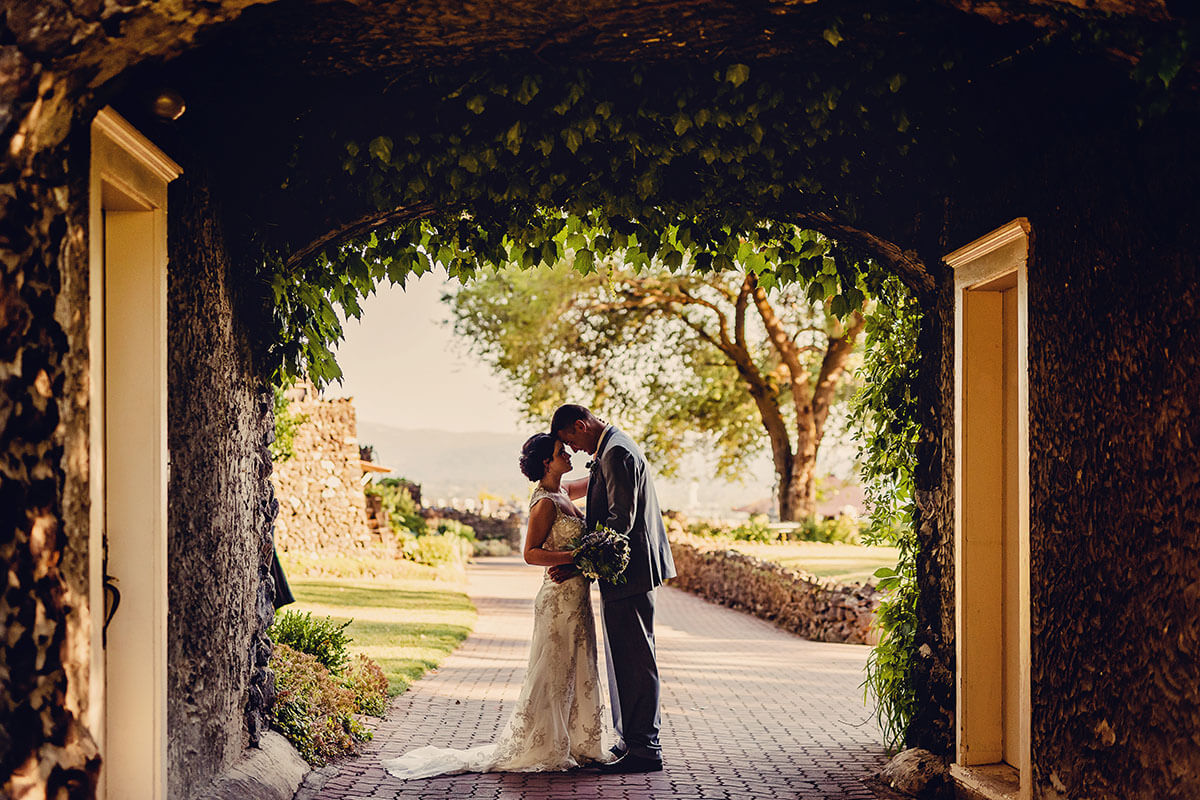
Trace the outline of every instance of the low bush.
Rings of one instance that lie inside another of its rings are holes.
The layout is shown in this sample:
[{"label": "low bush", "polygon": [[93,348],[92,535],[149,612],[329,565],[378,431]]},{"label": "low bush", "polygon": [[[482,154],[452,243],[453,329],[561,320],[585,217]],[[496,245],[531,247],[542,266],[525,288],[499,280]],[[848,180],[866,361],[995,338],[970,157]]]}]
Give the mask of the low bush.
[{"label": "low bush", "polygon": [[765,515],[754,515],[749,520],[736,526],[725,523],[717,523],[706,521],[701,521],[689,524],[687,529],[688,533],[699,536],[727,538],[737,541],[762,542],[767,543],[779,541],[781,537],[781,532],[771,528]]},{"label": "low bush", "polygon": [[384,510],[387,515],[390,527],[395,531],[408,531],[416,535],[420,535],[426,532],[426,521],[420,512],[420,508],[408,490],[396,479],[384,479],[374,483],[367,484],[363,489],[366,494],[379,496]]},{"label": "low bush", "polygon": [[820,520],[813,518],[808,519],[802,522],[796,534],[788,538],[796,538],[805,541],[859,544],[860,523],[852,517],[844,515]]},{"label": "low bush", "polygon": [[430,534],[417,537],[410,555],[406,550],[406,556],[419,563],[434,566],[463,563],[473,550],[471,542],[453,534]]},{"label": "low bush", "polygon": [[456,520],[443,518],[438,520],[436,529],[438,534],[444,534],[455,535],[472,542],[476,541],[476,535],[473,527],[469,525]]},{"label": "low bush", "polygon": [[842,542],[854,544],[859,542],[860,525],[854,518],[847,516],[823,519],[810,518],[790,525],[771,526],[764,515],[755,515],[747,521],[737,525],[701,521],[689,524],[686,529],[689,534],[698,536],[768,544],[785,541]]},{"label": "low bush", "polygon": [[[357,555],[288,553],[281,554],[281,562],[289,578],[337,578],[445,580],[455,582],[462,581],[461,565],[446,565],[435,567],[417,563],[407,557],[397,558],[393,555],[378,555],[365,552]],[[416,537],[405,533],[405,541],[410,540],[415,547]]]},{"label": "low bush", "polygon": [[349,660],[348,645],[351,639],[344,629],[352,622],[335,623],[331,618],[315,619],[310,612],[287,611],[278,613],[268,632],[275,643],[311,656],[333,674],[340,674]]},{"label": "low bush", "polygon": [[269,664],[276,676],[277,699],[271,711],[271,725],[288,739],[307,762],[318,767],[332,758],[353,753],[358,743],[368,741],[373,737],[369,731],[353,717],[357,710],[355,692],[341,683],[316,657],[277,642]]},{"label": "low bush", "polygon": [[473,542],[473,556],[478,557],[506,556],[513,554],[513,549],[506,540],[493,539],[491,540],[482,540]]},{"label": "low bush", "polygon": [[360,652],[347,666],[343,676],[344,685],[353,693],[355,711],[359,713],[381,716],[385,713],[388,699],[388,680],[379,664]]}]

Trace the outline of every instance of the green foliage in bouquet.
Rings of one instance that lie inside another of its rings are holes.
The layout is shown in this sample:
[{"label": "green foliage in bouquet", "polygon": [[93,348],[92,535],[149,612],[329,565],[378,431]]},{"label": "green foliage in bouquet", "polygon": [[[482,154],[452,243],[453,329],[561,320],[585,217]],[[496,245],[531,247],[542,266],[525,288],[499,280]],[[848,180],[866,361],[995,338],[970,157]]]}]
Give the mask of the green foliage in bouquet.
[{"label": "green foliage in bouquet", "polygon": [[589,578],[615,584],[623,583],[626,579],[625,572],[630,559],[630,549],[629,538],[627,534],[617,532],[607,526],[598,526],[594,529],[583,533],[569,544],[569,548],[573,553],[574,563],[581,573]]}]

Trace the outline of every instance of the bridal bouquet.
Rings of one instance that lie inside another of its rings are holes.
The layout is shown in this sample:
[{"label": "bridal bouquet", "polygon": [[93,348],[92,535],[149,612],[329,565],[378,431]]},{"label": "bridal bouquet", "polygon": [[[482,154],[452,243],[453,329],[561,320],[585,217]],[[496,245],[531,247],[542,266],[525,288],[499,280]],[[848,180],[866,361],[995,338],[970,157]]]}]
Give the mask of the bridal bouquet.
[{"label": "bridal bouquet", "polygon": [[619,533],[605,526],[597,526],[594,530],[585,532],[570,543],[575,564],[581,573],[587,577],[611,583],[623,583],[625,579],[624,572],[630,560],[630,547],[628,535]]}]

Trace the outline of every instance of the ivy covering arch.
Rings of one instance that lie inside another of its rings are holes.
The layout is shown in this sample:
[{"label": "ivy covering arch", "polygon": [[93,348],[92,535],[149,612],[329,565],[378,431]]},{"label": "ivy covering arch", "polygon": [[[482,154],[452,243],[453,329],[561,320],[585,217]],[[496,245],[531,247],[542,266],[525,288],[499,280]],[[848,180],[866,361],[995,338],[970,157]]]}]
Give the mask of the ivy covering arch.
[{"label": "ivy covering arch", "polygon": [[[409,74],[355,90],[343,100],[352,123],[330,118],[328,109],[301,114],[289,156],[267,183],[280,188],[241,213],[255,220],[252,252],[264,253],[262,280],[271,286],[276,327],[271,360],[283,376],[305,373],[321,384],[341,376],[330,349],[341,337],[341,318],[360,316],[360,300],[382,281],[400,283],[438,267],[465,281],[498,269],[570,262],[582,272],[592,271],[604,256],[617,255],[636,268],[655,263],[672,269],[753,271],[762,287],[798,282],[841,317],[861,307],[869,294],[885,301],[868,330],[870,389],[859,402],[876,539],[901,546],[900,563],[880,577],[893,591],[880,617],[889,635],[873,654],[868,677],[890,745],[901,745],[917,705],[912,663],[918,640],[914,476],[921,413],[916,394],[920,308],[936,304],[941,268],[895,242],[921,243],[925,253],[938,252],[942,208],[936,204],[955,177],[955,147],[966,132],[943,122],[955,110],[964,75],[984,74],[1007,56],[1006,41],[967,50],[951,42],[915,51],[899,46],[864,51],[846,46],[838,19],[831,19],[817,34],[807,60],[713,63],[550,65],[505,59],[482,67]],[[296,197],[343,198],[297,212]],[[837,69],[812,69],[822,57],[836,63]]]},{"label": "ivy covering arch", "polygon": [[[754,271],[763,286],[802,280],[813,298],[827,298],[840,316],[862,306],[864,295],[892,273],[920,294],[932,291],[935,280],[917,255],[861,228],[863,209],[889,197],[903,206],[915,195],[900,172],[881,163],[913,163],[913,175],[924,170],[916,128],[904,108],[905,73],[881,61],[848,84],[829,83],[814,73],[797,89],[795,74],[779,65],[600,66],[522,71],[515,67],[439,75],[383,93],[372,103],[382,111],[377,121],[296,141],[286,174],[277,177],[283,191],[331,197],[346,182],[360,189],[358,209],[331,225],[291,219],[257,229],[285,233],[261,239],[279,316],[279,356],[286,373],[305,371],[320,382],[339,377],[328,347],[341,336],[335,307],[351,318],[359,313],[358,301],[380,280],[401,283],[438,265],[464,279],[503,267],[558,263],[569,255],[577,270],[590,271],[601,257],[617,253],[636,268],[654,262],[673,269]],[[944,153],[937,153],[933,171],[945,170]],[[327,232],[305,239],[314,228]]]}]

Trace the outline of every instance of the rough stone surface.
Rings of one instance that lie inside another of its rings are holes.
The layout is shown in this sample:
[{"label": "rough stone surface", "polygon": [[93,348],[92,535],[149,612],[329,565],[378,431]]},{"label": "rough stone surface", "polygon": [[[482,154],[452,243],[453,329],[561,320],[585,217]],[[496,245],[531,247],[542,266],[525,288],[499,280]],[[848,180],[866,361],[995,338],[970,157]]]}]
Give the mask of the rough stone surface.
[{"label": "rough stone surface", "polygon": [[877,637],[872,629],[875,611],[883,595],[870,585],[845,585],[754,558],[702,537],[689,536],[676,530],[671,532],[671,546],[678,574],[669,584],[714,601],[774,622],[784,629],[815,641],[861,644],[873,644]]},{"label": "rough stone surface", "polygon": [[289,403],[289,413],[302,416],[304,420],[295,430],[292,457],[276,465],[272,479],[279,508],[276,524],[276,544],[280,551],[316,554],[353,552],[373,545],[374,538],[368,527],[357,437],[356,413],[351,398],[329,399],[306,397]]},{"label": "rough stone surface", "polygon": [[[219,212],[205,187],[202,166],[184,163],[185,173],[170,186],[169,206],[168,331],[168,427],[171,462],[168,519],[169,620],[168,639],[168,780],[170,797],[186,800],[239,757],[251,736],[259,730],[266,673],[254,657],[271,620],[273,589],[269,579],[270,521],[262,502],[269,489],[270,460],[266,447],[267,430],[273,423],[265,383],[256,376],[230,279],[231,262],[218,221]],[[247,706],[257,713],[247,720]]]},{"label": "rough stone surface", "polygon": [[309,766],[282,735],[273,731],[267,731],[261,738],[259,747],[247,750],[243,756],[216,779],[210,787],[194,796],[199,800],[292,800],[309,771]]},{"label": "rough stone surface", "polygon": [[922,748],[911,748],[902,751],[893,757],[880,773],[880,778],[889,788],[914,796],[921,796],[927,791],[938,791],[944,783],[948,772],[948,766],[945,758]]},{"label": "rough stone surface", "polygon": [[[91,625],[95,622],[88,603],[89,464],[86,237],[86,153],[61,148],[54,158],[43,153],[23,170],[8,157],[0,165],[0,562],[5,565],[4,590],[0,600],[0,795],[47,794],[57,797],[91,797],[100,763],[94,739],[81,721],[87,712]],[[9,114],[22,117],[38,70],[7,49],[1,61],[15,71],[0,78],[0,123]]]},{"label": "rough stone surface", "polygon": [[[951,229],[955,247],[1020,214],[1029,217],[1033,231],[1029,272],[1029,333],[1032,644],[1032,739],[1034,796],[1119,800],[1200,797],[1200,507],[1200,300],[1200,185],[1200,155],[1187,143],[1198,135],[1200,120],[1187,114],[1151,123],[1136,134],[1134,119],[1113,114],[1113,97],[1097,89],[1084,92],[1043,92],[1036,107],[1012,120],[1006,142],[977,163],[979,185],[989,185],[987,203],[961,208]],[[1003,108],[1008,101],[995,95],[987,101]],[[952,626],[953,593],[945,592]],[[1046,143],[1046,130],[1056,130],[1056,142]]]}]

